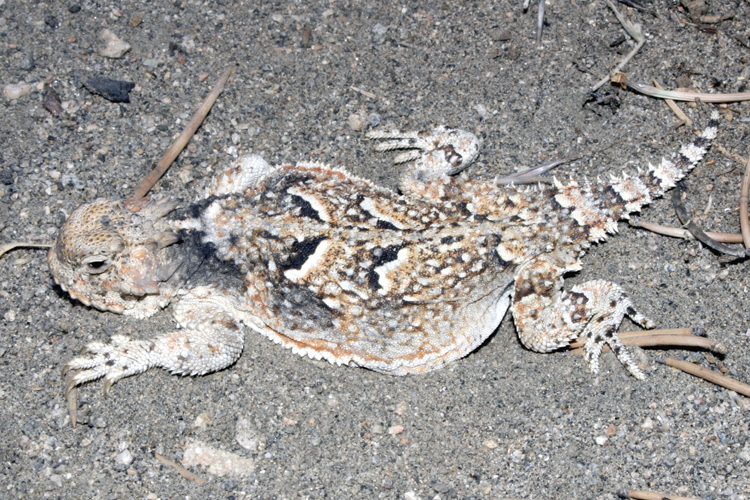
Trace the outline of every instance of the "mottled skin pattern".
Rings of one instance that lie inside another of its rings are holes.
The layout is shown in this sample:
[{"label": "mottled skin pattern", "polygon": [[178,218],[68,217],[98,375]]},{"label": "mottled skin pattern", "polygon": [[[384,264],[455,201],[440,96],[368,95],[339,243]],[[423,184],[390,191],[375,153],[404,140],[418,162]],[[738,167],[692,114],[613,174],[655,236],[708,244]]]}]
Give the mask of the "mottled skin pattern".
[{"label": "mottled skin pattern", "polygon": [[170,304],[179,329],[151,340],[134,340],[121,336],[87,345],[87,353],[68,363],[69,388],[104,376],[106,390],[119,379],[157,366],[178,374],[204,374],[227,367],[240,356],[247,326],[302,355],[398,375],[427,372],[468,354],[492,334],[510,307],[522,344],[538,352],[551,352],[579,336],[586,337],[586,359],[595,373],[602,345],[609,344],[622,363],[639,379],[644,376],[619,342],[616,331],[625,314],[647,329],[654,325],[637,311],[618,285],[598,279],[564,290],[563,275],[581,268],[581,257],[590,245],[617,231],[617,222],[669,189],[701,159],[716,131],[717,114],[699,137],[671,158],[636,174],[581,185],[572,182],[544,187],[518,188],[453,176],[476,159],[480,142],[468,132],[441,128],[428,133],[372,132],[379,151],[402,150],[397,162],[413,162],[400,184],[403,196],[337,169],[318,164],[271,167],[259,156],[246,156],[216,177],[199,200],[179,211],[171,200],[126,203],[97,200],[72,212],[48,258],[55,280],[73,297],[99,309],[145,318]]}]

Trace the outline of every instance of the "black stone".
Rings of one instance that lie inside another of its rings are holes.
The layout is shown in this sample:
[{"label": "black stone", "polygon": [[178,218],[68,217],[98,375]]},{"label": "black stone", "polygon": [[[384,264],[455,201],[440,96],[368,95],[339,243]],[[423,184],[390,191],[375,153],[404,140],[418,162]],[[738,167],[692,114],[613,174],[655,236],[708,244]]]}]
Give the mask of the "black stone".
[{"label": "black stone", "polygon": [[115,80],[107,78],[95,77],[87,80],[84,85],[91,92],[99,95],[112,102],[121,102],[130,103],[129,92],[135,87],[135,83],[131,82]]}]

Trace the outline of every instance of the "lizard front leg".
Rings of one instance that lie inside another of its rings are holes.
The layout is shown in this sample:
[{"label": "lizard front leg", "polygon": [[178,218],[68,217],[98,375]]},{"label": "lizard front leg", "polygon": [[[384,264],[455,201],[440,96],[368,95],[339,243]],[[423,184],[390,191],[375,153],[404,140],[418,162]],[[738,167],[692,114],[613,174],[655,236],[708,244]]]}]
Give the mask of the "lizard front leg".
[{"label": "lizard front leg", "polygon": [[238,359],[243,349],[244,337],[231,296],[208,287],[200,287],[183,296],[175,308],[174,315],[181,328],[149,340],[135,340],[123,335],[114,335],[108,343],[94,342],[86,346],[83,355],[72,360],[65,365],[64,372],[68,378],[66,393],[81,384],[104,377],[104,392],[106,397],[113,383],[123,378],[141,373],[152,367],[158,367],[180,375],[203,375],[228,367]]},{"label": "lizard front leg", "polygon": [[620,361],[637,379],[644,379],[645,375],[632,359],[617,335],[617,330],[625,315],[644,328],[651,328],[655,326],[651,320],[636,311],[622,288],[614,283],[601,280],[590,281],[573,287],[568,291],[562,290],[564,273],[580,269],[580,262],[568,252],[558,251],[553,253],[538,255],[523,265],[516,279],[511,309],[521,342],[528,348],[538,352],[549,352],[565,346],[572,340],[580,336],[586,338],[584,349],[586,359],[592,372],[597,373],[599,368],[599,356],[604,345],[609,345]]}]

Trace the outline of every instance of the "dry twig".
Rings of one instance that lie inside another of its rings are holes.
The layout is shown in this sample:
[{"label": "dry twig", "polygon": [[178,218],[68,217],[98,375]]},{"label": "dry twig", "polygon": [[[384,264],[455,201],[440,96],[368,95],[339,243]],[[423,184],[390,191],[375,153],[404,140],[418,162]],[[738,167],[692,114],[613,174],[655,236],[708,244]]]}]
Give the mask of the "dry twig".
[{"label": "dry twig", "polygon": [[495,178],[495,182],[500,185],[523,184],[530,184],[542,182],[552,182],[554,179],[541,177],[541,175],[562,164],[579,159],[584,156],[588,155],[592,151],[587,151],[582,153],[578,153],[565,158],[544,163],[538,166],[514,173],[507,176]]},{"label": "dry twig", "polygon": [[194,482],[199,485],[207,482],[207,480],[191,472],[177,463],[158,453],[154,453],[154,457],[158,460],[164,465],[172,468],[175,470],[184,478]]},{"label": "dry twig", "polygon": [[610,80],[613,83],[617,83],[649,96],[658,98],[671,99],[677,101],[687,101],[694,102],[697,98],[702,102],[720,103],[735,102],[750,100],[750,92],[719,94],[714,94],[674,91],[661,90],[655,87],[634,82],[628,79],[626,75],[622,73],[615,73]]},{"label": "dry twig", "polygon": [[676,359],[671,357],[667,357],[662,361],[667,365],[678,369],[695,376],[702,378],[707,381],[738,393],[745,396],[750,397],[750,385],[741,382],[708,369],[699,366],[690,362]]},{"label": "dry twig", "polygon": [[[624,345],[644,347],[672,346],[691,347],[696,347],[713,351],[719,354],[725,354],[727,350],[724,344],[704,337],[696,336],[693,328],[682,328],[678,329],[655,330],[628,332],[617,334]],[[576,353],[582,353],[585,340],[580,338],[570,343],[570,348]],[[607,352],[606,345],[602,352]]]},{"label": "dry twig", "polygon": [[365,90],[355,86],[350,86],[350,89],[363,95],[371,99],[375,99],[378,97],[375,93],[368,91]]},{"label": "dry twig", "polygon": [[688,214],[687,211],[682,203],[681,196],[684,191],[684,182],[679,182],[673,192],[673,202],[676,212],[678,218],[683,225],[695,238],[708,247],[718,252],[728,255],[739,257],[744,257],[748,255],[747,251],[743,249],[737,249],[729,247],[709,237],[692,219]]},{"label": "dry twig", "polygon": [[[628,20],[625,19],[610,0],[605,0],[607,4],[614,13],[618,20],[629,35],[636,41],[636,45],[611,72],[614,74],[621,74],[620,71],[641,48],[645,43],[645,37],[642,32],[639,24],[633,24]],[[592,87],[592,91],[597,90],[604,85],[614,77],[605,77]]]},{"label": "dry twig", "polygon": [[156,183],[166,171],[172,163],[185,147],[205,118],[221,92],[230,76],[235,72],[235,68],[229,68],[224,72],[215,86],[178,137],[165,153],[157,165],[142,181],[136,189],[131,197],[132,200],[138,200],[144,198],[149,191]]},{"label": "dry twig", "polygon": [[[688,230],[673,227],[665,226],[650,222],[641,220],[636,217],[630,217],[629,224],[634,227],[640,227],[661,235],[687,239],[696,239]],[[733,233],[724,233],[706,232],[705,234],[709,236],[713,240],[724,243],[742,243],[742,235]]]},{"label": "dry twig", "polygon": [[748,191],[750,187],[750,158],[749,156],[746,166],[741,187],[739,212],[740,214],[740,219],[741,231],[745,248],[750,248],[750,222],[748,218]]},{"label": "dry twig", "polygon": [[638,490],[629,490],[627,494],[629,497],[638,500],[700,500],[692,497],[686,497],[671,495],[648,491]]},{"label": "dry twig", "polygon": [[537,27],[536,42],[538,45],[541,41],[543,26],[544,22],[545,0],[538,0],[538,6]]},{"label": "dry twig", "polygon": [[21,242],[13,242],[0,246],[0,258],[6,253],[17,248],[49,248],[53,245],[49,244],[41,244]]},{"label": "dry twig", "polygon": [[714,147],[725,156],[739,163],[744,164],[749,160],[741,156],[728,150],[720,144],[715,141],[713,147]]},{"label": "dry twig", "polygon": [[[668,106],[681,121],[683,125],[692,126],[693,122],[676,104],[674,100],[670,99],[665,99],[665,102]],[[653,83],[658,89],[663,90],[663,88],[658,81],[654,78]]]}]

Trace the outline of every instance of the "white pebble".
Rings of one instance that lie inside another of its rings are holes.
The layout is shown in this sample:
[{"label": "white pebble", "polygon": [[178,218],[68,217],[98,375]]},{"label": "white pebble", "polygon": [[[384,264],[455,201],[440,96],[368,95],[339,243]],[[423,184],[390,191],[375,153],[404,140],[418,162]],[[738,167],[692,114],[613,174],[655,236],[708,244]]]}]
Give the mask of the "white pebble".
[{"label": "white pebble", "polygon": [[245,449],[252,452],[257,451],[262,448],[262,439],[258,432],[254,427],[250,420],[246,418],[239,418],[236,424],[235,440]]},{"label": "white pebble", "polygon": [[129,450],[124,450],[115,457],[115,461],[121,464],[126,465],[130,465],[133,461],[134,458],[132,454]]},{"label": "white pebble", "polygon": [[364,112],[360,111],[350,115],[347,120],[348,124],[352,130],[357,131],[362,131],[367,127],[368,123],[367,117]]},{"label": "white pebble", "polygon": [[6,98],[10,100],[14,100],[19,98],[27,94],[31,91],[31,86],[23,82],[15,84],[8,84],[3,87],[3,93]]},{"label": "white pebble", "polygon": [[493,439],[489,439],[482,442],[482,445],[488,449],[496,449],[500,446],[499,445],[497,441]]},{"label": "white pebble", "polygon": [[404,432],[404,427],[400,425],[395,425],[390,427],[389,426],[388,432],[389,434],[394,436],[400,434]]},{"label": "white pebble", "polygon": [[103,29],[99,34],[99,39],[106,44],[97,51],[102,56],[116,59],[122,57],[126,52],[130,50],[131,46],[122,40],[109,29]]}]

